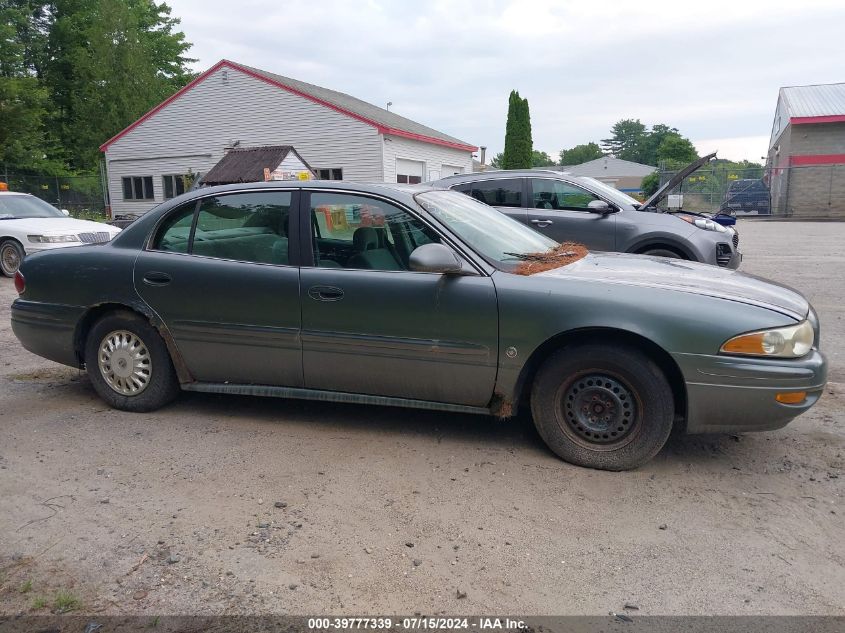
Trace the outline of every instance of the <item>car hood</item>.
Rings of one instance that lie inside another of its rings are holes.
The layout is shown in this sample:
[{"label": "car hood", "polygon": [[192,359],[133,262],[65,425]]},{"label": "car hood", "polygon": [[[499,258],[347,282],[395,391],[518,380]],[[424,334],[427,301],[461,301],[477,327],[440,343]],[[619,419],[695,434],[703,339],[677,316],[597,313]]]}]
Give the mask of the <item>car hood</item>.
[{"label": "car hood", "polygon": [[84,232],[108,232],[113,236],[118,233],[119,229],[103,223],[64,217],[62,218],[25,218],[5,220],[0,221],[0,229],[4,226],[20,231],[24,231],[30,234],[47,235],[77,234]]},{"label": "car hood", "polygon": [[651,207],[655,207],[661,200],[667,196],[669,192],[680,184],[684,179],[697,170],[716,156],[716,151],[694,161],[679,171],[668,181],[663,185],[638,208],[643,209],[647,209]]},{"label": "car hood", "polygon": [[805,318],[809,309],[808,301],[797,291],[759,277],[710,265],[676,259],[615,253],[591,253],[584,258],[563,267],[537,274],[537,277],[563,278],[642,287],[658,288],[719,298],[767,308],[779,312],[797,320]]}]

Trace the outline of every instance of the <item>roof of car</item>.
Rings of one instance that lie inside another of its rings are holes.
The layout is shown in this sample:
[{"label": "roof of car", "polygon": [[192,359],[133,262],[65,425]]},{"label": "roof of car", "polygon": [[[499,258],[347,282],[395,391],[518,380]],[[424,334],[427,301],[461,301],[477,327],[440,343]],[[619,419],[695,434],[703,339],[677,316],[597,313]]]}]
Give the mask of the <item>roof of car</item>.
[{"label": "roof of car", "polygon": [[441,186],[450,183],[470,182],[478,180],[512,177],[533,177],[552,176],[558,178],[570,179],[576,177],[569,173],[550,169],[519,169],[515,170],[487,170],[479,172],[464,173],[445,177],[427,184],[431,184],[437,186]]},{"label": "roof of car", "polygon": [[241,183],[201,187],[190,192],[202,196],[217,192],[240,191],[247,189],[280,188],[329,189],[348,190],[372,193],[398,193],[412,196],[424,192],[437,189],[428,184],[404,184],[396,183],[316,180],[301,181],[295,180],[278,180],[276,181]]}]

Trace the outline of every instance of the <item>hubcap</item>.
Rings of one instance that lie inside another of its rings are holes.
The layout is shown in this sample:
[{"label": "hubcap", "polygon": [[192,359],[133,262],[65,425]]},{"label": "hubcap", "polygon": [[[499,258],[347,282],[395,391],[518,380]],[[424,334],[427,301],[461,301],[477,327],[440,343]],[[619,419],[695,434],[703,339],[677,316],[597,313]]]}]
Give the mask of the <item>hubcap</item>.
[{"label": "hubcap", "polygon": [[590,373],[576,378],[566,386],[562,398],[562,411],[565,430],[571,435],[583,442],[608,447],[626,442],[639,424],[640,417],[639,404],[633,392],[618,378],[602,373]]},{"label": "hubcap", "polygon": [[0,260],[2,264],[4,272],[8,274],[14,274],[20,266],[21,259],[17,250],[13,245],[8,244],[2,248],[2,253],[0,253]]},{"label": "hubcap", "polygon": [[122,395],[131,396],[138,395],[148,386],[152,373],[152,364],[150,354],[146,346],[141,339],[131,332],[127,331],[114,331],[104,337],[99,348],[98,363],[100,371],[107,384],[116,392]]}]

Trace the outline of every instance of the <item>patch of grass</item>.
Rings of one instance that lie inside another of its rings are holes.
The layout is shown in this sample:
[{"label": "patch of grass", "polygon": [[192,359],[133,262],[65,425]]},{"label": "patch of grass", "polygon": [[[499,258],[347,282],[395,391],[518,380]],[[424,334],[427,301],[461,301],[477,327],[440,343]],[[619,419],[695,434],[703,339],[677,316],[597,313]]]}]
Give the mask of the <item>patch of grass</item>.
[{"label": "patch of grass", "polygon": [[26,581],[20,586],[19,591],[21,593],[27,593],[31,591],[32,589],[32,583],[31,579],[29,579]]},{"label": "patch of grass", "polygon": [[47,606],[47,600],[42,597],[38,597],[33,599],[32,604],[32,609],[37,610],[42,609]]},{"label": "patch of grass", "polygon": [[58,613],[64,613],[76,610],[81,607],[81,603],[79,599],[69,592],[64,591],[60,591],[56,593],[53,604],[53,609]]}]

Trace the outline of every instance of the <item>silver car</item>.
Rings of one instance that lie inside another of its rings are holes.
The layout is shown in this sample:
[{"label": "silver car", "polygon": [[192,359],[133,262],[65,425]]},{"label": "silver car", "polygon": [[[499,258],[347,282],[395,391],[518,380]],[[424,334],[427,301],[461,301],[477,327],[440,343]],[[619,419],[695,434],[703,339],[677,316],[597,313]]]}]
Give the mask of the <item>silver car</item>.
[{"label": "silver car", "polygon": [[686,177],[712,158],[712,154],[700,159],[679,172],[643,203],[608,185],[592,178],[571,175],[564,172],[529,170],[491,171],[456,175],[436,181],[433,185],[462,192],[537,230],[558,242],[574,241],[584,244],[591,250],[623,252],[684,259],[737,270],[743,257],[739,251],[739,234],[734,228],[723,226],[707,216],[690,212],[666,212],[658,209],[659,202]]}]

